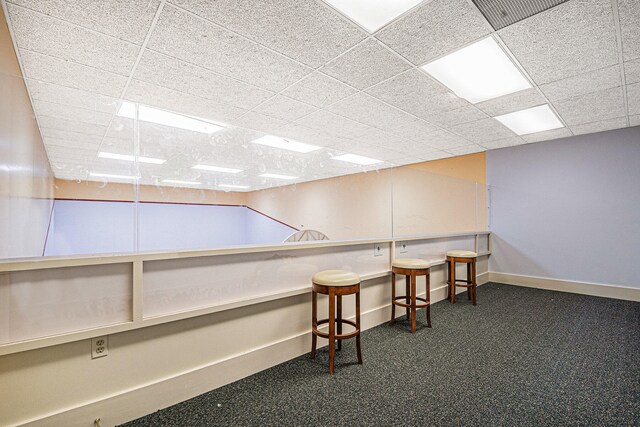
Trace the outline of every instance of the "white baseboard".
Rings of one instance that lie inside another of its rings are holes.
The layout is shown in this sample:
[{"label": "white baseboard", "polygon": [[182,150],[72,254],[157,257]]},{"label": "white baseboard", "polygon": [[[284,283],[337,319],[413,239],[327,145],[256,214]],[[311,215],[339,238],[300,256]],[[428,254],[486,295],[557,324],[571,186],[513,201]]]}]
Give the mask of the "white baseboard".
[{"label": "white baseboard", "polygon": [[[283,339],[241,354],[237,354],[201,367],[120,393],[35,419],[20,425],[33,427],[84,426],[91,425],[96,418],[96,414],[111,414],[107,416],[101,415],[101,427],[110,427],[132,420],[194,397],[310,352],[311,335],[310,328],[308,332]],[[389,303],[361,313],[362,330],[366,330],[387,322],[391,314]],[[431,298],[432,304],[447,298],[447,285],[439,285],[431,289]],[[488,282],[489,273],[477,274],[477,284],[481,285]],[[319,346],[326,345],[326,340],[320,339]],[[466,291],[462,288],[457,293]]]},{"label": "white baseboard", "polygon": [[488,272],[489,281],[513,285],[565,292],[618,299],[634,301],[640,301],[640,288],[634,288],[603,284],[563,280],[513,274],[494,272]]}]

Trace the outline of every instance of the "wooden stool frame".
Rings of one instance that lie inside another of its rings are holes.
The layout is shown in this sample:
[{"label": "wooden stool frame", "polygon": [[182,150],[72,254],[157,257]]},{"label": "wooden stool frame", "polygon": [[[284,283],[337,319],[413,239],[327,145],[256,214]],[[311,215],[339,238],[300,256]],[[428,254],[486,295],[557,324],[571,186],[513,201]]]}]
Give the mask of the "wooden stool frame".
[{"label": "wooden stool frame", "polygon": [[[448,278],[447,282],[448,286],[448,298],[453,305],[455,302],[455,287],[463,287],[467,288],[468,299],[472,301],[474,307],[477,303],[476,262],[477,257],[461,257],[447,256],[446,259],[448,267]],[[456,263],[467,263],[467,279],[456,279],[455,267]]]},{"label": "wooden stool frame", "polygon": [[[360,283],[348,286],[341,286],[323,285],[312,283],[312,340],[311,359],[315,358],[316,349],[318,336],[329,340],[329,373],[334,374],[335,346],[335,341],[338,340],[337,351],[341,350],[341,341],[356,336],[356,343],[358,363],[362,365],[362,360],[360,334],[361,329],[360,316]],[[355,322],[342,318],[342,296],[355,294],[356,305]],[[329,318],[320,320],[317,320],[317,293],[329,295]],[[356,329],[351,332],[343,334],[342,329],[343,322],[352,326]],[[319,331],[317,326],[326,323],[329,325],[329,333]]]},{"label": "wooden stool frame", "polygon": [[[416,325],[417,309],[426,307],[426,316],[428,327],[431,328],[430,305],[430,268],[419,269],[415,269],[392,267],[392,308],[390,325],[395,324],[395,306],[406,307],[406,316],[407,320],[411,319],[411,328],[413,334],[416,330]],[[406,295],[396,296],[396,274],[406,275]],[[425,276],[426,282],[426,298],[417,297],[416,282],[418,276]],[[406,302],[400,302],[403,298]],[[419,304],[417,301],[423,301]]]}]

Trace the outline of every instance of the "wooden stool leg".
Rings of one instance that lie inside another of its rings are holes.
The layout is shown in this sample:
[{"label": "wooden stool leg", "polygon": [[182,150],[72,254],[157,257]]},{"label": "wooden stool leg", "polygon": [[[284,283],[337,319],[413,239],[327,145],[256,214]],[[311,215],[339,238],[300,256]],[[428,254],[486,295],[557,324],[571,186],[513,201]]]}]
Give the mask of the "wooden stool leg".
[{"label": "wooden stool leg", "polygon": [[451,300],[451,261],[447,260],[446,262],[447,270],[447,298],[450,302]]},{"label": "wooden stool leg", "polygon": [[[337,333],[338,335],[342,334],[342,297],[341,295],[337,295]],[[341,349],[342,340],[338,338],[337,345],[337,350],[340,351]]]},{"label": "wooden stool leg", "polygon": [[455,282],[456,284],[455,269],[456,265],[455,260],[450,261],[451,271],[450,273],[451,277],[451,283],[450,287],[451,297],[451,303],[455,305]]},{"label": "wooden stool leg", "polygon": [[315,359],[317,340],[317,336],[313,330],[313,329],[317,329],[317,293],[314,291],[312,291],[312,338],[311,359]]},{"label": "wooden stool leg", "polygon": [[334,374],[335,345],[335,292],[333,288],[330,288],[329,293],[329,317],[328,321],[329,325],[329,374]]},{"label": "wooden stool leg", "polygon": [[475,258],[471,264],[472,285],[473,293],[473,305],[475,306],[477,302],[476,297],[477,288],[476,277],[476,261]]},{"label": "wooden stool leg", "polygon": [[360,330],[361,326],[360,319],[360,291],[359,288],[355,295],[356,301],[356,327],[359,331],[356,337],[356,342],[358,361],[359,364],[362,364],[361,341]]},{"label": "wooden stool leg", "polygon": [[[410,303],[410,276],[405,276],[406,291],[405,296],[405,300],[406,304],[409,305]],[[407,306],[406,309],[406,319],[409,320],[410,318],[410,310],[409,306]]]},{"label": "wooden stool leg", "polygon": [[[467,283],[468,285],[472,285],[472,280],[471,275],[472,277],[471,269],[472,263],[467,263]],[[473,291],[472,286],[468,286],[470,287],[467,287],[467,292],[468,300],[472,300],[472,293]]]},{"label": "wooden stool leg", "polygon": [[428,327],[430,328],[432,327],[431,323],[430,308],[431,308],[430,303],[430,273],[429,273],[425,276],[426,280],[426,301],[428,304],[426,308],[426,314]]},{"label": "wooden stool leg", "polygon": [[396,284],[396,275],[393,271],[392,274],[392,282],[391,280],[392,286],[392,298],[391,303],[392,301],[391,310],[391,316],[390,325],[393,325],[395,322],[395,298],[396,294],[395,290]]},{"label": "wooden stool leg", "polygon": [[417,315],[416,308],[416,273],[414,269],[410,275],[411,279],[411,317],[412,333],[415,333],[416,329],[416,319]]}]

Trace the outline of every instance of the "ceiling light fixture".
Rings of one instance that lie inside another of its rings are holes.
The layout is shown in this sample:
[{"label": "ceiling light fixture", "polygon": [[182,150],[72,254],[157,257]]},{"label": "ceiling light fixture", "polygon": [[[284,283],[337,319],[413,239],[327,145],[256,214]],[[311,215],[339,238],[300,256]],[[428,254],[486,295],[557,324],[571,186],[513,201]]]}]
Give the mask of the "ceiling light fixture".
[{"label": "ceiling light fixture", "polygon": [[[205,120],[171,112],[142,105],[139,105],[138,117],[140,121],[150,122],[167,126],[177,128],[203,133],[210,134],[218,131],[224,128],[224,127]],[[117,113],[118,116],[133,119],[135,118],[135,104],[124,101],[121,105]]]},{"label": "ceiling light fixture", "polygon": [[162,182],[164,183],[173,184],[192,185],[201,185],[201,182],[193,181],[176,180],[170,179],[163,179]]},{"label": "ceiling light fixture", "polygon": [[[109,159],[129,161],[133,162],[136,160],[136,156],[104,152],[99,152],[97,157]],[[157,164],[165,164],[166,160],[142,156],[138,156],[138,161],[142,163]]]},{"label": "ceiling light fixture", "polygon": [[265,173],[260,175],[259,176],[267,178],[281,179],[286,180],[291,180],[299,178],[296,176],[285,175],[269,173]]},{"label": "ceiling light fixture", "polygon": [[545,131],[565,127],[562,123],[551,109],[547,103],[539,106],[495,117],[495,118],[514,132],[519,135],[523,135]]},{"label": "ceiling light fixture", "polygon": [[275,136],[270,135],[266,135],[250,142],[257,144],[293,151],[301,153],[308,153],[323,148],[318,146],[303,143]]},{"label": "ceiling light fixture", "polygon": [[222,167],[206,165],[202,164],[200,164],[193,166],[192,169],[212,172],[233,173],[239,173],[243,171],[244,170],[239,169]]},{"label": "ceiling light fixture", "polygon": [[93,177],[108,178],[116,179],[131,180],[135,180],[139,179],[139,177],[131,175],[126,175],[112,174],[106,173],[90,172],[89,176]]},{"label": "ceiling light fixture", "polygon": [[458,96],[467,100],[473,104],[523,90],[532,87],[530,83],[491,36],[484,39],[427,64],[421,68],[449,88]]},{"label": "ceiling light fixture", "polygon": [[371,33],[373,33],[405,12],[421,2],[423,0],[403,0],[383,1],[357,0],[325,0],[326,2],[363,27]]},{"label": "ceiling light fixture", "polygon": [[333,160],[338,160],[351,163],[362,165],[370,165],[380,163],[383,161],[363,156],[352,154],[346,154],[338,156],[332,157]]},{"label": "ceiling light fixture", "polygon": [[242,185],[224,184],[219,184],[218,187],[223,188],[242,189],[246,189],[250,188],[250,186]]}]

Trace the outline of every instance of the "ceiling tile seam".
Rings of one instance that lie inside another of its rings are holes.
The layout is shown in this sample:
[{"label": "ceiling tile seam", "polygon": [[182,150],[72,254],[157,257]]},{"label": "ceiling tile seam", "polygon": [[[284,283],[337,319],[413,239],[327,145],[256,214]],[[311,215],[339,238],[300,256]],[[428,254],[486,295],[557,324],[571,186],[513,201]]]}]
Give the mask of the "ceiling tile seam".
[{"label": "ceiling tile seam", "polygon": [[352,20],[340,11],[336,9],[331,5],[322,0],[315,0],[315,4],[316,3],[325,8],[342,19],[342,20],[351,25],[355,27],[363,32],[367,35],[367,37],[371,35],[367,29],[363,27],[358,23]]},{"label": "ceiling tile seam", "polygon": [[86,27],[70,21],[51,15],[36,10],[23,5],[8,1],[12,6],[18,8],[23,9],[38,15],[76,27],[81,28],[91,33],[96,34],[131,45],[132,46],[140,47],[141,45],[106,33],[98,31],[93,28]]},{"label": "ceiling tile seam", "polygon": [[182,7],[173,3],[169,0],[162,0],[170,5],[169,6],[174,8],[200,20],[211,24],[217,27],[234,34],[239,37],[245,40],[255,44],[277,55],[285,58],[294,62],[299,65],[309,69],[315,70],[314,68],[308,65],[303,63],[298,60],[287,55],[261,43],[260,41],[253,39],[243,34],[222,25],[216,22],[201,16]]},{"label": "ceiling tile seam", "polygon": [[[132,67],[129,75],[119,97],[118,102],[122,101],[131,81],[144,52],[161,14],[167,0],[161,0],[155,13],[151,23],[136,59]],[[96,155],[100,151],[115,117],[117,113],[113,113],[103,136],[96,152]]]},{"label": "ceiling tile seam", "polygon": [[622,87],[624,110],[626,113],[626,126],[630,127],[629,109],[626,79],[626,74],[624,64],[622,36],[618,4],[618,0],[611,0],[611,4],[614,24],[616,35],[617,51]]},{"label": "ceiling tile seam", "polygon": [[[21,77],[26,89],[27,85],[25,81],[25,72],[19,48],[18,48],[12,23],[5,0],[0,0],[0,4],[4,13],[15,55],[16,55],[22,76]],[[45,146],[45,151],[47,155],[48,165],[51,175],[55,177],[55,174],[49,160],[49,154],[44,143],[44,139],[42,135],[41,127],[39,121],[39,114],[34,110],[34,118],[39,131],[41,140]],[[27,94],[32,107],[32,109],[34,104],[32,96],[29,90],[27,88]]]}]

